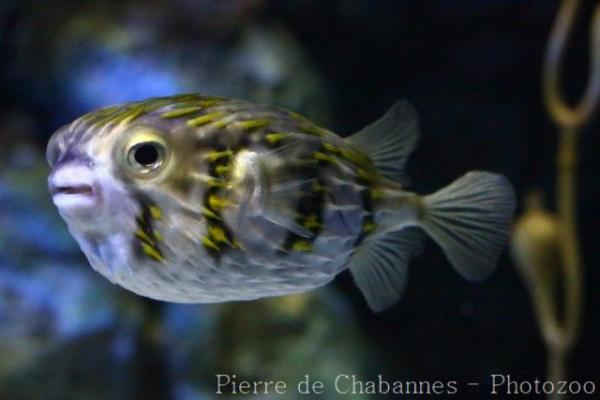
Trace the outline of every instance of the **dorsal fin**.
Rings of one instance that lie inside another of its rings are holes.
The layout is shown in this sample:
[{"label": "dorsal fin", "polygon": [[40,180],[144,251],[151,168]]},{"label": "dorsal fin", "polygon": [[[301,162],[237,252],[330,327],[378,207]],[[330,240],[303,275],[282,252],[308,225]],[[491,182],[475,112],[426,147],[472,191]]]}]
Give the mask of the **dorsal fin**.
[{"label": "dorsal fin", "polygon": [[397,101],[383,117],[347,138],[347,142],[367,155],[382,175],[393,180],[400,181],[403,177],[404,168],[409,155],[417,145],[419,133],[419,125],[417,113],[413,106],[405,101]]}]

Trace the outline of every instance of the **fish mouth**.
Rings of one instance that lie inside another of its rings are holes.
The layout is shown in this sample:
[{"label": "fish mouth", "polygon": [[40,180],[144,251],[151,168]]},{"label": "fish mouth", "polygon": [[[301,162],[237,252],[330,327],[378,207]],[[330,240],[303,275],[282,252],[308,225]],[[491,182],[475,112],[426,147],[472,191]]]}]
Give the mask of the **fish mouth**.
[{"label": "fish mouth", "polygon": [[51,172],[48,182],[48,187],[54,204],[63,215],[76,216],[83,216],[97,211],[100,199],[100,191],[95,178],[95,173],[85,166],[77,165],[65,165]]},{"label": "fish mouth", "polygon": [[66,185],[54,186],[50,185],[50,194],[51,192],[53,202],[58,209],[64,214],[74,216],[86,215],[93,212],[97,209],[99,199],[93,186],[88,184],[79,184],[75,185]]},{"label": "fish mouth", "polygon": [[94,190],[92,186],[85,184],[80,185],[66,186],[50,186],[50,192],[53,197],[58,194],[71,195],[86,195],[91,196],[94,194]]}]

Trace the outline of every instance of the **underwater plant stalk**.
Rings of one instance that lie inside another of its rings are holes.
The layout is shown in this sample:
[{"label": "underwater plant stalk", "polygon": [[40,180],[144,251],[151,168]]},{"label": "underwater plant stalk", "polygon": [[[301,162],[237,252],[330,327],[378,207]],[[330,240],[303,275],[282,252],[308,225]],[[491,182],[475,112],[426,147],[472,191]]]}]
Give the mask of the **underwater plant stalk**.
[{"label": "underwater plant stalk", "polygon": [[581,101],[574,107],[569,106],[562,98],[560,91],[560,67],[569,33],[572,28],[581,0],[564,0],[559,11],[556,22],[550,36],[544,66],[543,84],[544,98],[549,114],[556,124],[562,128],[572,128],[577,130],[583,127],[597,109],[600,90],[600,5],[596,8],[592,17],[590,31],[590,77]]},{"label": "underwater plant stalk", "polygon": [[[551,34],[546,56],[543,80],[544,99],[550,116],[560,129],[557,163],[557,186],[556,190],[559,227],[559,243],[560,259],[558,263],[562,269],[564,280],[562,288],[564,292],[564,321],[559,325],[560,318],[555,305],[552,318],[553,324],[542,323],[542,328],[545,332],[544,337],[549,350],[548,359],[548,378],[553,381],[564,379],[566,371],[565,365],[567,356],[577,338],[581,323],[583,289],[582,266],[575,215],[576,203],[577,141],[579,132],[597,109],[600,92],[600,5],[595,9],[590,30],[590,76],[588,84],[581,100],[576,106],[571,107],[560,96],[560,67],[569,33],[574,23],[576,14],[581,4],[581,0],[564,0],[560,8],[557,19]],[[540,316],[540,322],[549,318]]]}]

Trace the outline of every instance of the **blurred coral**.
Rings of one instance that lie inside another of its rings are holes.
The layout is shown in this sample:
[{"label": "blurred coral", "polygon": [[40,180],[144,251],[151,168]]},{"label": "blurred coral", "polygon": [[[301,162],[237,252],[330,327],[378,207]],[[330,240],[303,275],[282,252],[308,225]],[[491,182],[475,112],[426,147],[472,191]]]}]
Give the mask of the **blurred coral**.
[{"label": "blurred coral", "polygon": [[[581,7],[581,0],[563,0],[548,43],[543,74],[544,99],[551,118],[560,129],[557,159],[557,183],[556,188],[557,216],[544,211],[538,196],[530,197],[526,212],[519,220],[515,229],[513,252],[517,267],[521,270],[532,295],[541,331],[548,349],[548,379],[556,383],[567,378],[567,357],[579,336],[583,304],[583,269],[578,231],[576,222],[577,204],[577,144],[581,130],[597,110],[600,99],[600,6],[596,6],[590,26],[590,78],[580,102],[575,106],[567,105],[561,94],[560,66],[563,60],[568,36],[573,27],[577,12]],[[552,399],[559,395],[551,394]]]}]

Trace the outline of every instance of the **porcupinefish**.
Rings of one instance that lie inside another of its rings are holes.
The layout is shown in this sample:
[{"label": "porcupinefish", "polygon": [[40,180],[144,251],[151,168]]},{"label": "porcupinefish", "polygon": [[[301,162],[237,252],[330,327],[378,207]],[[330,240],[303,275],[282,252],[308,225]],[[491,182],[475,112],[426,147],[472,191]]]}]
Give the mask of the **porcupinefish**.
[{"label": "porcupinefish", "polygon": [[455,269],[468,280],[481,280],[493,271],[504,246],[516,203],[511,185],[503,176],[483,171],[470,172],[434,194],[422,196],[405,190],[401,184],[405,163],[418,140],[418,117],[408,102],[398,101],[381,119],[345,139],[318,126],[296,113],[245,101],[191,94],[151,99],[104,108],[88,113],[53,134],[47,148],[47,159],[52,169],[48,185],[55,205],[93,268],[111,281],[142,296],[171,302],[206,303],[245,300],[303,292],[326,284],[347,268],[372,309],[380,312],[400,299],[406,280],[408,262],[421,250],[424,231],[440,246]]}]

